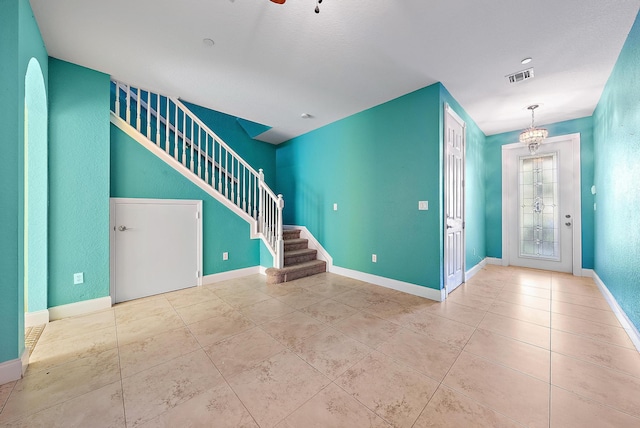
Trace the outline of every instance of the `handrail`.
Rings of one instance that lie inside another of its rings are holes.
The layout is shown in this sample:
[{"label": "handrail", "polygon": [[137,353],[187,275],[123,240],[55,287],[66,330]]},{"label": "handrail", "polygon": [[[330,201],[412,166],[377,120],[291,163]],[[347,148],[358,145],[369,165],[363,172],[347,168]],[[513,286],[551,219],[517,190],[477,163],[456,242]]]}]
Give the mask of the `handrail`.
[{"label": "handrail", "polygon": [[[185,140],[186,144],[190,146],[192,143],[190,138],[189,138],[180,131],[175,129],[175,126],[169,122],[168,126],[173,133],[177,132],[179,137]],[[149,109],[153,118],[157,117],[158,113],[153,107],[148,105],[147,102],[142,99],[140,102],[141,107],[145,109]],[[212,162],[212,165],[216,167],[217,170],[223,168],[213,159],[209,156],[206,157],[208,161]],[[137,103],[137,95],[136,91],[129,86],[130,95]],[[167,120],[161,114],[159,119],[162,124],[166,126]],[[120,82],[115,81],[116,83],[116,87],[125,90]],[[180,104],[185,107],[183,108],[188,109],[183,103]],[[143,91],[147,92],[147,90],[141,89]]]},{"label": "handrail", "polygon": [[[282,235],[282,212],[285,205],[281,195],[276,195],[264,181],[264,174],[262,170],[255,170],[185,105],[179,99],[129,85],[112,79],[112,83],[115,90],[112,113],[124,121],[145,139],[165,152],[187,169],[226,201],[248,214],[255,224],[257,232],[273,256],[275,268],[282,268],[284,259],[284,247]],[[122,101],[124,101],[124,120],[122,117]],[[121,91],[125,93],[121,101]]]}]

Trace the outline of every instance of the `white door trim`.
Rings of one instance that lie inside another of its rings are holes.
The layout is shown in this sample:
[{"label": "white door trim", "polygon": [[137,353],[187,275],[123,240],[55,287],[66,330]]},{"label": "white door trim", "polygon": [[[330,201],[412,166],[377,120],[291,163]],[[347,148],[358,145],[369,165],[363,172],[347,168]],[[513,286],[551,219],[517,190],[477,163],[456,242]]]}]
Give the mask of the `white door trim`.
[{"label": "white door trim", "polygon": [[116,204],[152,204],[175,205],[195,205],[198,213],[197,223],[197,269],[199,273],[197,280],[197,286],[202,286],[203,270],[203,252],[202,247],[203,243],[202,226],[203,217],[202,204],[202,200],[155,199],[135,198],[110,198],[110,295],[112,304],[115,304],[115,263],[116,257],[115,238],[116,226],[114,222]]},{"label": "white door trim", "polygon": [[[570,140],[572,145],[573,153],[573,173],[574,191],[572,203],[573,219],[573,254],[572,271],[574,275],[582,276],[582,235],[581,208],[580,149],[580,133],[574,133],[550,138],[546,139],[542,144],[547,144],[560,142]],[[508,172],[505,166],[506,158],[509,150],[522,148],[524,146],[520,143],[513,143],[502,146],[502,253],[502,265],[507,267],[510,263],[509,258],[509,245],[508,210],[507,208],[515,195],[509,195],[507,183],[507,178]]]},{"label": "white door trim", "polygon": [[[462,118],[452,109],[448,103],[444,103],[443,140],[443,175],[445,179],[443,184],[444,192],[442,215],[443,239],[443,280],[445,292],[445,296],[452,292],[453,290],[466,281],[466,229],[465,225],[466,219],[466,194],[465,190],[466,168],[466,124]],[[450,196],[448,193],[448,188],[446,180],[447,172],[446,160],[447,152],[447,127],[449,118],[455,120],[462,128],[462,147],[461,151],[462,161],[462,187],[461,191],[462,195],[462,224],[461,261],[462,265],[461,272],[461,283],[453,286],[449,287],[446,270],[448,265],[447,236],[447,222],[446,213],[447,201]]]}]

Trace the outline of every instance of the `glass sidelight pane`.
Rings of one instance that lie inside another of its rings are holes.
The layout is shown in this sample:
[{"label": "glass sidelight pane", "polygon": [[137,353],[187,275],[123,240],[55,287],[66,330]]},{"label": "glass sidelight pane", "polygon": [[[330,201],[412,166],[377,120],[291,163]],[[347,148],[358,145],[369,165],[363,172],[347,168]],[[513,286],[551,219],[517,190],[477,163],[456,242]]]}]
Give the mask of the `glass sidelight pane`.
[{"label": "glass sidelight pane", "polygon": [[520,157],[519,164],[519,184],[518,188],[519,214],[519,237],[520,257],[526,257],[559,260],[559,243],[558,174],[557,153]]}]

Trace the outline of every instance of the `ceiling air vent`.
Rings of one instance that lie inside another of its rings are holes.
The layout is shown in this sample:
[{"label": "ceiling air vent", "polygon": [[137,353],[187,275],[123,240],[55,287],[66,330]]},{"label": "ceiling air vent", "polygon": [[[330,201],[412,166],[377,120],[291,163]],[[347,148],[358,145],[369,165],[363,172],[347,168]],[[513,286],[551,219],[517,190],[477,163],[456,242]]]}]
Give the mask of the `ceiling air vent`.
[{"label": "ceiling air vent", "polygon": [[525,70],[514,73],[506,76],[510,84],[511,83],[517,83],[530,79],[534,77],[534,72],[533,68],[530,68]]}]

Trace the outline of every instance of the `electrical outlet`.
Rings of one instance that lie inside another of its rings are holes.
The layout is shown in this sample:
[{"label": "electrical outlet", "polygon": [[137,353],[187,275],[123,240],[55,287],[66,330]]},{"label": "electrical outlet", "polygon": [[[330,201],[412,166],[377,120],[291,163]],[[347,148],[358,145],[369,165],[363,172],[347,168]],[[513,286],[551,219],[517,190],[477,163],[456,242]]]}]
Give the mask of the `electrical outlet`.
[{"label": "electrical outlet", "polygon": [[84,281],[82,272],[78,273],[74,273],[74,285],[83,284]]},{"label": "electrical outlet", "polygon": [[338,210],[338,205],[339,204],[335,203],[333,205],[333,210],[336,211]]},{"label": "electrical outlet", "polygon": [[228,252],[223,252],[222,257],[223,260],[228,260]]},{"label": "electrical outlet", "polygon": [[372,254],[372,261],[373,263],[377,263],[377,256],[376,254]]},{"label": "electrical outlet", "polygon": [[419,201],[418,205],[418,209],[421,210],[428,210],[428,201]]}]

